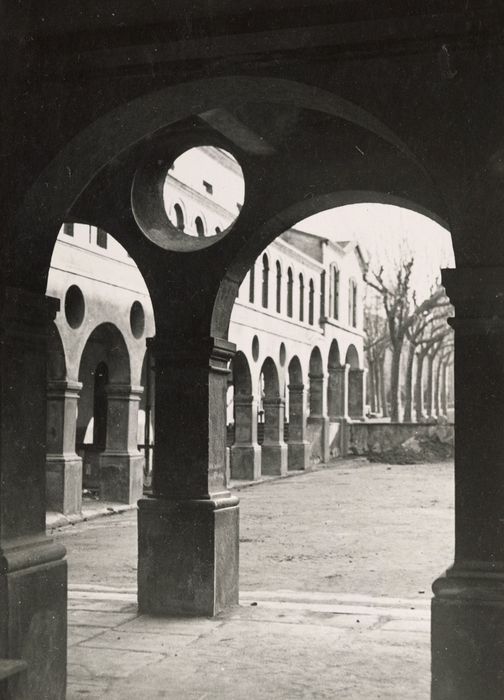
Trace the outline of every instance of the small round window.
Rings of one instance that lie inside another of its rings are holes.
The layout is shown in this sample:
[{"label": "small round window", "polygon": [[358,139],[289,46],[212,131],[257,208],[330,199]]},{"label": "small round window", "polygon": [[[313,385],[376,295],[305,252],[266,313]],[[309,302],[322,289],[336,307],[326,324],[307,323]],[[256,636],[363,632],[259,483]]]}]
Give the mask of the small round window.
[{"label": "small round window", "polygon": [[85,313],[85,303],[83,294],[80,288],[76,285],[71,285],[68,289],[65,296],[64,309],[66,320],[73,329],[79,328],[83,321]]},{"label": "small round window", "polygon": [[142,304],[138,301],[134,301],[131,307],[130,314],[130,325],[133,336],[138,339],[143,335],[145,328],[145,315],[144,310]]},{"label": "small round window", "polygon": [[243,172],[237,160],[226,150],[212,146],[199,146],[188,149],[171,162],[160,160],[142,166],[135,175],[132,192],[133,213],[139,226],[148,238],[165,249],[179,251],[190,251],[208,247],[227,234],[240,213],[245,198],[245,188]]}]

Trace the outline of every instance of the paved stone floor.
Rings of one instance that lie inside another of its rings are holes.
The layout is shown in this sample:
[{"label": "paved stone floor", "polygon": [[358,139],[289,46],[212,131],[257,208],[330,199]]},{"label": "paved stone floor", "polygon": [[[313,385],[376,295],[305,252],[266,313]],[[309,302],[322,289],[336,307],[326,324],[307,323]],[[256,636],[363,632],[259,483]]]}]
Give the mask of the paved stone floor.
[{"label": "paved stone floor", "polygon": [[152,698],[237,700],[309,698],[427,700],[429,696],[429,606],[431,581],[450,563],[453,550],[453,468],[451,464],[404,466],[371,465],[361,460],[351,460],[328,469],[241,489],[241,606],[215,619],[156,619],[137,615],[135,603],[136,514],[119,514],[56,531],[55,535],[67,546],[70,569],[69,618],[69,698]]}]

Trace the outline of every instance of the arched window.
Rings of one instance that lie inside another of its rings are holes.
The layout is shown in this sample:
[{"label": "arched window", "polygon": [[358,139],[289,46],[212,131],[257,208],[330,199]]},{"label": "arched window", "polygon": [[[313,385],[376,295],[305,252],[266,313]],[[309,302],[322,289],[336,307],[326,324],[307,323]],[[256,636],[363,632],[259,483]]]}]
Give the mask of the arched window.
[{"label": "arched window", "polygon": [[255,299],[255,264],[250,268],[249,279],[249,301],[250,303],[254,303]]},{"label": "arched window", "polygon": [[289,266],[287,276],[287,315],[292,318],[293,315],[293,275],[292,270]]},{"label": "arched window", "polygon": [[326,314],[326,270],[322,270],[320,277],[320,318],[324,318]]},{"label": "arched window", "polygon": [[281,295],[282,275],[281,266],[279,261],[276,261],[276,309],[277,313],[281,313]]},{"label": "arched window", "polygon": [[314,325],[314,284],[313,279],[310,279],[309,286],[309,290],[308,313],[308,322],[310,325]]},{"label": "arched window", "polygon": [[176,226],[180,231],[184,231],[185,225],[183,212],[181,207],[179,204],[175,204],[174,209],[175,216],[176,220]]},{"label": "arched window", "polygon": [[107,422],[107,402],[106,389],[108,382],[108,367],[104,362],[100,362],[95,369],[94,378],[93,420],[93,442],[94,446],[101,449],[105,449],[106,444]]},{"label": "arched window", "polygon": [[332,315],[334,319],[339,319],[339,271],[336,267],[332,267]]},{"label": "arched window", "polygon": [[268,308],[269,280],[269,264],[268,257],[264,253],[262,261],[263,265],[262,270],[262,305],[264,308]]},{"label": "arched window", "polygon": [[221,228],[218,226],[216,226],[215,229],[215,234],[217,235],[221,233]]},{"label": "arched window", "polygon": [[197,234],[199,238],[205,237],[205,229],[204,224],[202,219],[198,216],[195,220],[195,226]]},{"label": "arched window", "polygon": [[357,327],[357,284],[352,278],[349,282],[349,316],[348,321],[351,326]]},{"label": "arched window", "polygon": [[304,278],[302,272],[299,275],[299,319],[302,323],[304,320]]}]

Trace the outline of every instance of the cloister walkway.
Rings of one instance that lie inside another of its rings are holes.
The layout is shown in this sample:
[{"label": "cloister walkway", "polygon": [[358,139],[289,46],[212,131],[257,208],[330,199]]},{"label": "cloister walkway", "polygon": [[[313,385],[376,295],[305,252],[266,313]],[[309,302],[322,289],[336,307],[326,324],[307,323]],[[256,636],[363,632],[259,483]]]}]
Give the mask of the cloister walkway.
[{"label": "cloister walkway", "polygon": [[444,568],[453,554],[453,464],[403,466],[371,465],[362,460],[348,460],[322,470],[241,489],[241,606],[215,619],[155,619],[138,615],[135,607],[136,550],[136,514],[131,512],[80,524],[55,533],[68,549],[70,589],[69,596],[69,675],[68,698],[165,698],[182,699],[272,698],[429,699],[430,669],[429,603],[431,582]]}]

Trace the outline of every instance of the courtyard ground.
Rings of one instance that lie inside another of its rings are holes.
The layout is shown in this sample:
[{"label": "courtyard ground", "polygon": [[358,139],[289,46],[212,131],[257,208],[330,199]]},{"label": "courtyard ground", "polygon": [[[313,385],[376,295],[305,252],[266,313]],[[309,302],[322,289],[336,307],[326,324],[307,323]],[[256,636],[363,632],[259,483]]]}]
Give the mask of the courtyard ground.
[{"label": "courtyard ground", "polygon": [[150,698],[197,699],[313,698],[427,700],[429,696],[429,607],[431,582],[450,564],[453,553],[453,467],[451,463],[406,466],[370,464],[363,460],[348,460],[324,469],[241,489],[240,607],[212,620],[154,619],[136,614],[136,512],[129,512],[82,523],[52,533],[67,547],[69,566],[69,698]]}]

